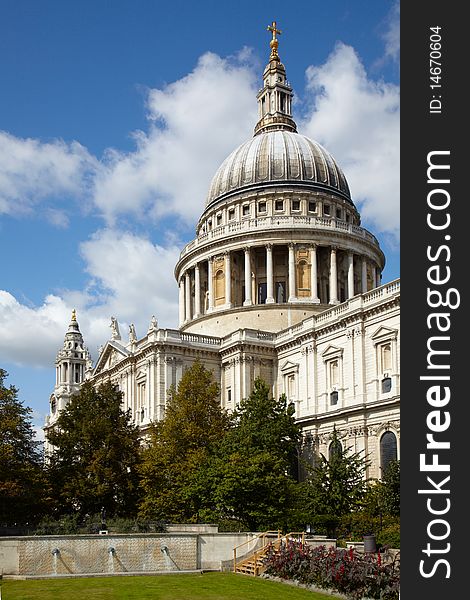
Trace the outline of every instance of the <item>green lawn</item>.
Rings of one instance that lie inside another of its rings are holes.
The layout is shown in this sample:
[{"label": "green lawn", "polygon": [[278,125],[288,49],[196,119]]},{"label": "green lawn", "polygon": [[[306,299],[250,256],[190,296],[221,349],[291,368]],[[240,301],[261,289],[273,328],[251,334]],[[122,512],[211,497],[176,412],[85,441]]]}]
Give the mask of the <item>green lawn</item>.
[{"label": "green lawn", "polygon": [[109,577],[70,579],[29,580],[23,581],[5,580],[1,582],[1,600],[113,600],[117,599],[162,600],[325,600],[331,600],[331,596],[319,594],[280,583],[231,573],[206,573],[204,574],[191,574],[148,576]]}]

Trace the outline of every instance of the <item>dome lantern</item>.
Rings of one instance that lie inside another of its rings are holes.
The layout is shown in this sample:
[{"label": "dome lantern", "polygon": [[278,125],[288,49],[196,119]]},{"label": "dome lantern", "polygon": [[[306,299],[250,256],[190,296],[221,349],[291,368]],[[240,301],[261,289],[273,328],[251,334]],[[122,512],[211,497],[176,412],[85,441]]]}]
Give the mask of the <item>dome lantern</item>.
[{"label": "dome lantern", "polygon": [[266,67],[263,74],[263,87],[259,92],[257,96],[259,111],[259,119],[254,131],[254,135],[264,132],[275,130],[286,130],[292,132],[297,132],[296,124],[292,117],[292,105],[293,91],[286,78],[286,71],[285,67],[280,60],[278,53],[278,40],[276,35],[281,33],[275,21],[267,29],[272,32],[272,39],[270,43],[271,51],[269,62]]}]

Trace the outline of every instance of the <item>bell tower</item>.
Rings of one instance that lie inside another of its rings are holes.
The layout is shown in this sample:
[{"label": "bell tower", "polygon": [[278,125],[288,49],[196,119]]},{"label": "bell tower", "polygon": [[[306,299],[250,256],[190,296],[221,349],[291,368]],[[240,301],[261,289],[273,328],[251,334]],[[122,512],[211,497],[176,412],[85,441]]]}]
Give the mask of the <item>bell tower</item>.
[{"label": "bell tower", "polygon": [[56,381],[53,392],[50,397],[50,413],[46,419],[45,431],[46,441],[45,447],[46,453],[50,450],[47,440],[47,432],[54,424],[60,413],[66,406],[72,396],[80,390],[81,385],[85,379],[87,379],[92,369],[92,363],[89,351],[84,344],[83,337],[81,333],[74,308],[71,318],[68,329],[65,335],[63,347],[58,352],[55,363],[56,367]]}]

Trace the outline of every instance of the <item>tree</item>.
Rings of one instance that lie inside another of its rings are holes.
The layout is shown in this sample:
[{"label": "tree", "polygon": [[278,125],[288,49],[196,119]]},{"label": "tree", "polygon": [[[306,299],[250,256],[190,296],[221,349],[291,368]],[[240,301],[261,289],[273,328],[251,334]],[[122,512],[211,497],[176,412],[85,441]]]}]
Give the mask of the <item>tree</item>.
[{"label": "tree", "polygon": [[122,395],[117,386],[107,382],[96,389],[88,382],[81,387],[80,392],[73,397],[59,416],[55,426],[48,434],[48,439],[54,447],[48,466],[51,483],[55,491],[57,514],[70,514],[77,513],[82,517],[99,513],[104,508],[108,516],[131,516],[135,514],[138,497],[138,466],[140,458],[140,445],[138,428],[131,422],[130,411],[124,412],[122,408]]},{"label": "tree", "polygon": [[296,468],[297,449],[300,438],[300,430],[294,419],[294,406],[288,405],[285,395],[276,400],[270,395],[269,386],[259,378],[255,380],[252,394],[241,402],[234,414],[235,425],[222,440],[217,454],[208,467],[206,475],[206,488],[212,500],[214,510],[219,519],[237,519],[253,531],[259,528],[283,527],[293,498],[295,485],[294,472]]},{"label": "tree", "polygon": [[200,487],[200,471],[229,427],[230,419],[220,405],[218,385],[213,381],[212,374],[198,361],[185,371],[177,388],[173,387],[169,389],[165,418],[158,423],[154,424],[150,442],[143,454],[143,461],[140,469],[143,498],[140,507],[140,515],[145,518],[185,522],[198,522],[200,512],[204,507],[204,495]]},{"label": "tree", "polygon": [[359,453],[351,453],[350,448],[343,448],[334,428],[330,448],[330,455],[328,459],[321,453],[317,463],[313,468],[310,476],[304,485],[307,499],[308,511],[311,515],[329,515],[335,517],[340,517],[353,511],[359,507],[366,490],[366,481],[364,476],[368,463],[367,459]]},{"label": "tree", "polygon": [[31,417],[32,410],[24,406],[17,396],[19,391],[13,386],[5,387],[4,382],[8,372],[0,368],[0,525],[12,526],[30,524],[35,522],[39,518],[44,507],[43,502],[44,479],[42,469],[42,460],[41,443],[35,440],[35,433],[32,426]]}]

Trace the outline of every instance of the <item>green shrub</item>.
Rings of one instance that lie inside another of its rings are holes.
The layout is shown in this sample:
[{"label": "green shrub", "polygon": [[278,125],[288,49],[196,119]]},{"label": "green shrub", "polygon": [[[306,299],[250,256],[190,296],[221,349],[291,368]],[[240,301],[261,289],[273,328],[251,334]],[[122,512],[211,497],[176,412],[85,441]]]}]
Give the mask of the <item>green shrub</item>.
[{"label": "green shrub", "polygon": [[358,600],[365,597],[383,600],[399,600],[399,557],[395,558],[392,562],[384,563],[380,554],[360,554],[351,549],[345,550],[321,546],[315,548],[290,540],[277,550],[273,547],[264,560],[267,574],[304,583],[317,586],[323,589],[332,589],[344,594],[353,600]]},{"label": "green shrub", "polygon": [[400,549],[400,523],[395,523],[383,528],[380,532],[378,536],[377,541],[380,546],[388,546],[394,549]]}]

